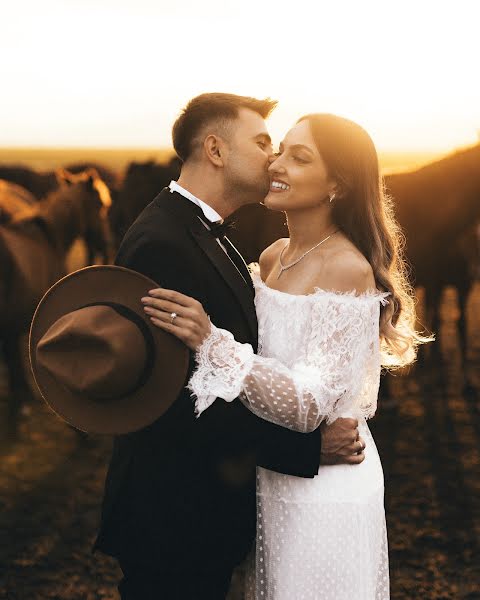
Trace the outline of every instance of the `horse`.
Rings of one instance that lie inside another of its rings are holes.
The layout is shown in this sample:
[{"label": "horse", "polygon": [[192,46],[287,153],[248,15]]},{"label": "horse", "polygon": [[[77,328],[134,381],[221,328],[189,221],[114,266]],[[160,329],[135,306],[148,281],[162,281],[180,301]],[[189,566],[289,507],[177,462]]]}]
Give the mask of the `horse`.
[{"label": "horse", "polygon": [[140,213],[171,180],[178,178],[180,171],[180,162],[176,157],[165,164],[149,161],[141,163],[131,162],[128,166],[123,178],[121,187],[110,212],[110,221],[115,240],[116,247],[118,247],[126,232]]},{"label": "horse", "polygon": [[40,199],[44,198],[51,192],[58,187],[58,182],[57,177],[54,171],[49,171],[41,172],[19,165],[0,165],[0,179],[14,183],[29,191],[35,198]]},{"label": "horse", "polygon": [[[31,200],[35,200],[41,201],[50,193],[57,189],[62,182],[62,172],[65,171],[71,174],[77,174],[86,172],[91,168],[99,175],[98,186],[107,185],[108,191],[101,192],[106,202],[112,203],[112,196],[116,193],[118,186],[118,176],[105,166],[95,163],[88,163],[72,163],[63,168],[56,171],[52,171],[38,172],[29,168],[15,165],[11,166],[0,166],[0,178],[10,182],[18,184],[24,190],[31,192]],[[95,260],[95,249],[90,243],[90,239],[85,239],[86,252],[87,256],[86,260],[87,264],[92,264]],[[108,257],[102,256],[100,260],[105,261]],[[11,194],[10,196],[10,204],[13,202]],[[2,217],[0,213],[0,222]]]},{"label": "horse", "polygon": [[0,179],[0,223],[4,223],[9,221],[16,215],[25,210],[25,207],[30,207],[34,205],[37,200],[34,195],[24,188],[19,185]]},{"label": "horse", "polygon": [[9,398],[7,421],[7,434],[10,439],[16,438],[19,412],[23,403],[33,399],[24,369],[23,349],[20,342],[28,331],[29,325],[36,307],[45,292],[59,279],[65,275],[65,258],[76,237],[84,237],[101,256],[108,255],[109,234],[108,215],[110,204],[107,187],[93,170],[75,176],[64,171],[60,175],[61,183],[59,188],[47,196],[44,201],[26,205],[0,226],[0,263],[2,267],[0,274],[0,338],[8,374]]},{"label": "horse", "polygon": [[[406,241],[406,256],[412,267],[412,285],[424,289],[425,326],[435,333],[439,342],[441,333],[440,322],[440,309],[443,292],[448,285],[456,288],[459,311],[458,327],[462,365],[466,365],[467,349],[466,307],[470,291],[477,276],[480,262],[480,250],[478,236],[478,224],[480,220],[480,143],[447,156],[412,172],[394,174],[385,178],[386,189],[395,202],[396,216],[404,232]],[[440,343],[432,345],[432,358],[439,358]],[[464,389],[468,389],[471,385],[465,380]]]}]

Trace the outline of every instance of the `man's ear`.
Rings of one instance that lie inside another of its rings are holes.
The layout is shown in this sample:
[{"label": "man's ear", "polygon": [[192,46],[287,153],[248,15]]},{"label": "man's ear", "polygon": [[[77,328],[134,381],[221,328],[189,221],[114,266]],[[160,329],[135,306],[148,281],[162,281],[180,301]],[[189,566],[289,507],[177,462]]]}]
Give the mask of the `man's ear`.
[{"label": "man's ear", "polygon": [[205,138],[204,143],[204,150],[207,157],[215,166],[220,167],[224,166],[223,154],[225,150],[225,145],[223,139],[213,134],[210,134]]}]

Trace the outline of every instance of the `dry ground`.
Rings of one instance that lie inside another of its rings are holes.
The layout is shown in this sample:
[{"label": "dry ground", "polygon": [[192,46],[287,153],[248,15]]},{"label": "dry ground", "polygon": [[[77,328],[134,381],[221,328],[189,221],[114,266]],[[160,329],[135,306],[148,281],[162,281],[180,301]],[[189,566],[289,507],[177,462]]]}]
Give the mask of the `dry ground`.
[{"label": "dry ground", "polygon": [[[453,292],[447,294],[444,309],[444,342],[441,347],[444,365],[434,359],[434,365],[394,380],[394,401],[382,405],[372,426],[383,461],[386,478],[386,506],[389,530],[393,600],[441,600],[480,599],[479,544],[480,522],[480,485],[479,470],[480,416],[478,367],[480,362],[480,291],[477,287],[470,303],[470,353],[469,368],[475,388],[468,394],[463,393],[463,379],[453,324],[456,316]],[[97,525],[110,441],[99,437],[84,439],[52,415],[39,401],[22,419],[20,440],[13,446],[4,447],[0,460],[0,598],[12,600],[112,600],[117,598],[116,584],[119,574],[113,561],[89,552]],[[5,388],[0,393],[6,402]]]}]

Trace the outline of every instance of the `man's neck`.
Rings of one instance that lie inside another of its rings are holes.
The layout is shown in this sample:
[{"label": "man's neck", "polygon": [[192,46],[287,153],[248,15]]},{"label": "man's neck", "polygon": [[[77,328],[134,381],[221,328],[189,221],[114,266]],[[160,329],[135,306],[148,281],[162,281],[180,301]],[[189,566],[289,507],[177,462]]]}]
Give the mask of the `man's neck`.
[{"label": "man's neck", "polygon": [[191,172],[185,172],[183,169],[181,174],[177,181],[179,185],[201,200],[212,208],[224,219],[234,212],[235,207],[232,207],[225,196],[225,191],[221,181],[217,181],[206,177],[201,177],[200,173]]}]

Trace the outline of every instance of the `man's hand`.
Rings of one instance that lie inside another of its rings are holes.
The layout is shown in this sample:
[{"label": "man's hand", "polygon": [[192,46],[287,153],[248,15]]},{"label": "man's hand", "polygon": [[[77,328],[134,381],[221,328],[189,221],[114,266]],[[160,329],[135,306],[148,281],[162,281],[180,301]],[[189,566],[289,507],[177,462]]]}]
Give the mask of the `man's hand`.
[{"label": "man's hand", "polygon": [[364,452],[365,446],[363,439],[359,436],[358,425],[358,420],[350,418],[339,418],[330,425],[322,424],[321,427],[322,441],[321,464],[325,465],[344,464],[360,464],[365,458]]}]

